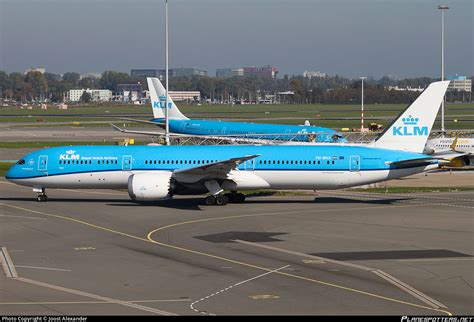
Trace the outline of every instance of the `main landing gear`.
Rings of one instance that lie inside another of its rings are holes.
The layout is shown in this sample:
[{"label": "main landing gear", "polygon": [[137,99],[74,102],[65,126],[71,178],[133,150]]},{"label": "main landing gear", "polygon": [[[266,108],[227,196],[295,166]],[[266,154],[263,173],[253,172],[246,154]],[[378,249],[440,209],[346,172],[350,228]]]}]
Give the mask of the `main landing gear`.
[{"label": "main landing gear", "polygon": [[46,202],[48,199],[47,194],[46,196],[45,189],[43,188],[34,188],[33,191],[38,193],[37,200],[39,202]]},{"label": "main landing gear", "polygon": [[214,196],[212,195],[205,198],[205,205],[211,206],[212,205],[222,206],[227,204],[230,203],[243,203],[245,200],[245,195],[242,193],[231,192],[233,193],[228,193],[221,195]]},{"label": "main landing gear", "polygon": [[216,205],[221,206],[225,205],[230,202],[231,203],[242,203],[245,199],[245,195],[241,193],[234,191],[230,193],[222,194],[223,190],[224,191],[220,184],[215,180],[210,180],[203,183],[211,194],[211,195],[205,198],[205,205]]}]

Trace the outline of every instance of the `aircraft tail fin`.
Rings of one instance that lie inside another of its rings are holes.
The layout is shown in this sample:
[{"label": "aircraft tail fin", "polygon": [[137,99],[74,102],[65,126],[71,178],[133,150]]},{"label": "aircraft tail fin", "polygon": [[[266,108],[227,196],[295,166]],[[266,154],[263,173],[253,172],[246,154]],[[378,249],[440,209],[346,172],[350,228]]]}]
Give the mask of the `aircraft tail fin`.
[{"label": "aircraft tail fin", "polygon": [[438,81],[430,84],[411,105],[407,107],[391,125],[387,127],[385,131],[375,140],[374,145],[379,148],[407,151],[409,152],[422,153],[425,145],[434,123],[441,103],[443,99],[450,81]]},{"label": "aircraft tail fin", "polygon": [[[166,104],[166,91],[162,84],[158,78],[147,78],[148,85],[154,118],[158,119],[165,118],[165,113],[164,108]],[[188,118],[182,114],[168,94],[168,113],[169,119],[180,120],[184,120]]]}]

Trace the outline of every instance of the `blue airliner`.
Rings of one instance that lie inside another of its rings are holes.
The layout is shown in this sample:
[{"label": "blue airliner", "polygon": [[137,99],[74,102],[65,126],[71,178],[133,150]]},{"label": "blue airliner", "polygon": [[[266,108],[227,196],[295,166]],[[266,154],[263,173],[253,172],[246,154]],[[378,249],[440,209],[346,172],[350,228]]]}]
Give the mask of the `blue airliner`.
[{"label": "blue airliner", "polygon": [[[209,194],[205,201],[207,205],[223,205],[229,202],[243,202],[246,196],[239,192],[250,189],[335,189],[363,185],[407,176],[440,167],[445,160],[422,153],[449,81],[432,83],[372,144],[361,146],[342,144],[293,145],[261,146],[257,145],[195,146],[73,146],[49,148],[30,153],[21,158],[5,175],[8,180],[21,185],[32,186],[34,191],[39,193],[37,201],[46,201],[45,188],[82,188],[127,189],[132,200],[139,201],[152,201],[170,198],[174,195]],[[225,190],[231,193],[223,194]]]},{"label": "blue airliner", "polygon": [[[200,136],[207,136],[225,138],[232,140],[245,140],[254,139],[253,142],[256,143],[260,140],[318,142],[347,142],[337,132],[331,129],[317,126],[302,125],[265,124],[242,122],[215,121],[207,120],[200,120],[190,119],[183,115],[169,95],[168,108],[169,130],[173,133]],[[147,78],[154,118],[149,121],[133,120],[164,126],[165,119],[164,108],[166,104],[166,91],[158,78]],[[162,135],[162,133],[124,130],[114,125],[114,128],[125,133],[129,133],[151,135]]]}]

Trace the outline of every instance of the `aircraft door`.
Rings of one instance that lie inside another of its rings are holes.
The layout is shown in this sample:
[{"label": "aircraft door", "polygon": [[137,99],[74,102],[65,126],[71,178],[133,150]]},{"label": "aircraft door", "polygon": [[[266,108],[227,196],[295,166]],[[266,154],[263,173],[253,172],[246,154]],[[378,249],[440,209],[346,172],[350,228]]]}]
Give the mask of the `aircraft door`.
[{"label": "aircraft door", "polygon": [[350,171],[356,172],[360,171],[360,156],[350,156]]},{"label": "aircraft door", "polygon": [[128,155],[124,155],[122,161],[122,170],[123,170],[127,171],[132,170],[132,156]]},{"label": "aircraft door", "polygon": [[38,171],[46,172],[47,170],[48,156],[46,155],[40,155],[38,161]]},{"label": "aircraft door", "polygon": [[247,160],[244,164],[244,169],[247,171],[254,171],[255,167],[255,162],[257,162],[253,159],[249,160]]},{"label": "aircraft door", "polygon": [[226,127],[223,127],[222,130],[222,134],[225,134],[226,132]]}]

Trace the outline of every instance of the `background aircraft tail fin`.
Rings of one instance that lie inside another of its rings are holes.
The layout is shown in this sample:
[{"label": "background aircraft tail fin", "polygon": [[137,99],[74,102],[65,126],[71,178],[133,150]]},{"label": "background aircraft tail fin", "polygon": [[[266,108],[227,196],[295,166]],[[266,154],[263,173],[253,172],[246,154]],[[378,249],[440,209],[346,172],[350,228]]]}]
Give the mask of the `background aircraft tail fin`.
[{"label": "background aircraft tail fin", "polygon": [[374,145],[379,148],[383,148],[397,150],[401,150],[411,152],[422,153],[427,140],[432,128],[441,103],[443,99],[449,83],[449,81],[438,81],[430,84],[413,103],[404,110],[399,116],[375,141]]},{"label": "background aircraft tail fin", "polygon": [[[165,89],[158,78],[147,78],[148,87],[150,92],[150,96],[154,118],[165,118],[165,113],[164,108],[166,104],[166,93]],[[168,107],[169,119],[180,120],[189,119],[181,113],[169,95],[168,96]]]}]

